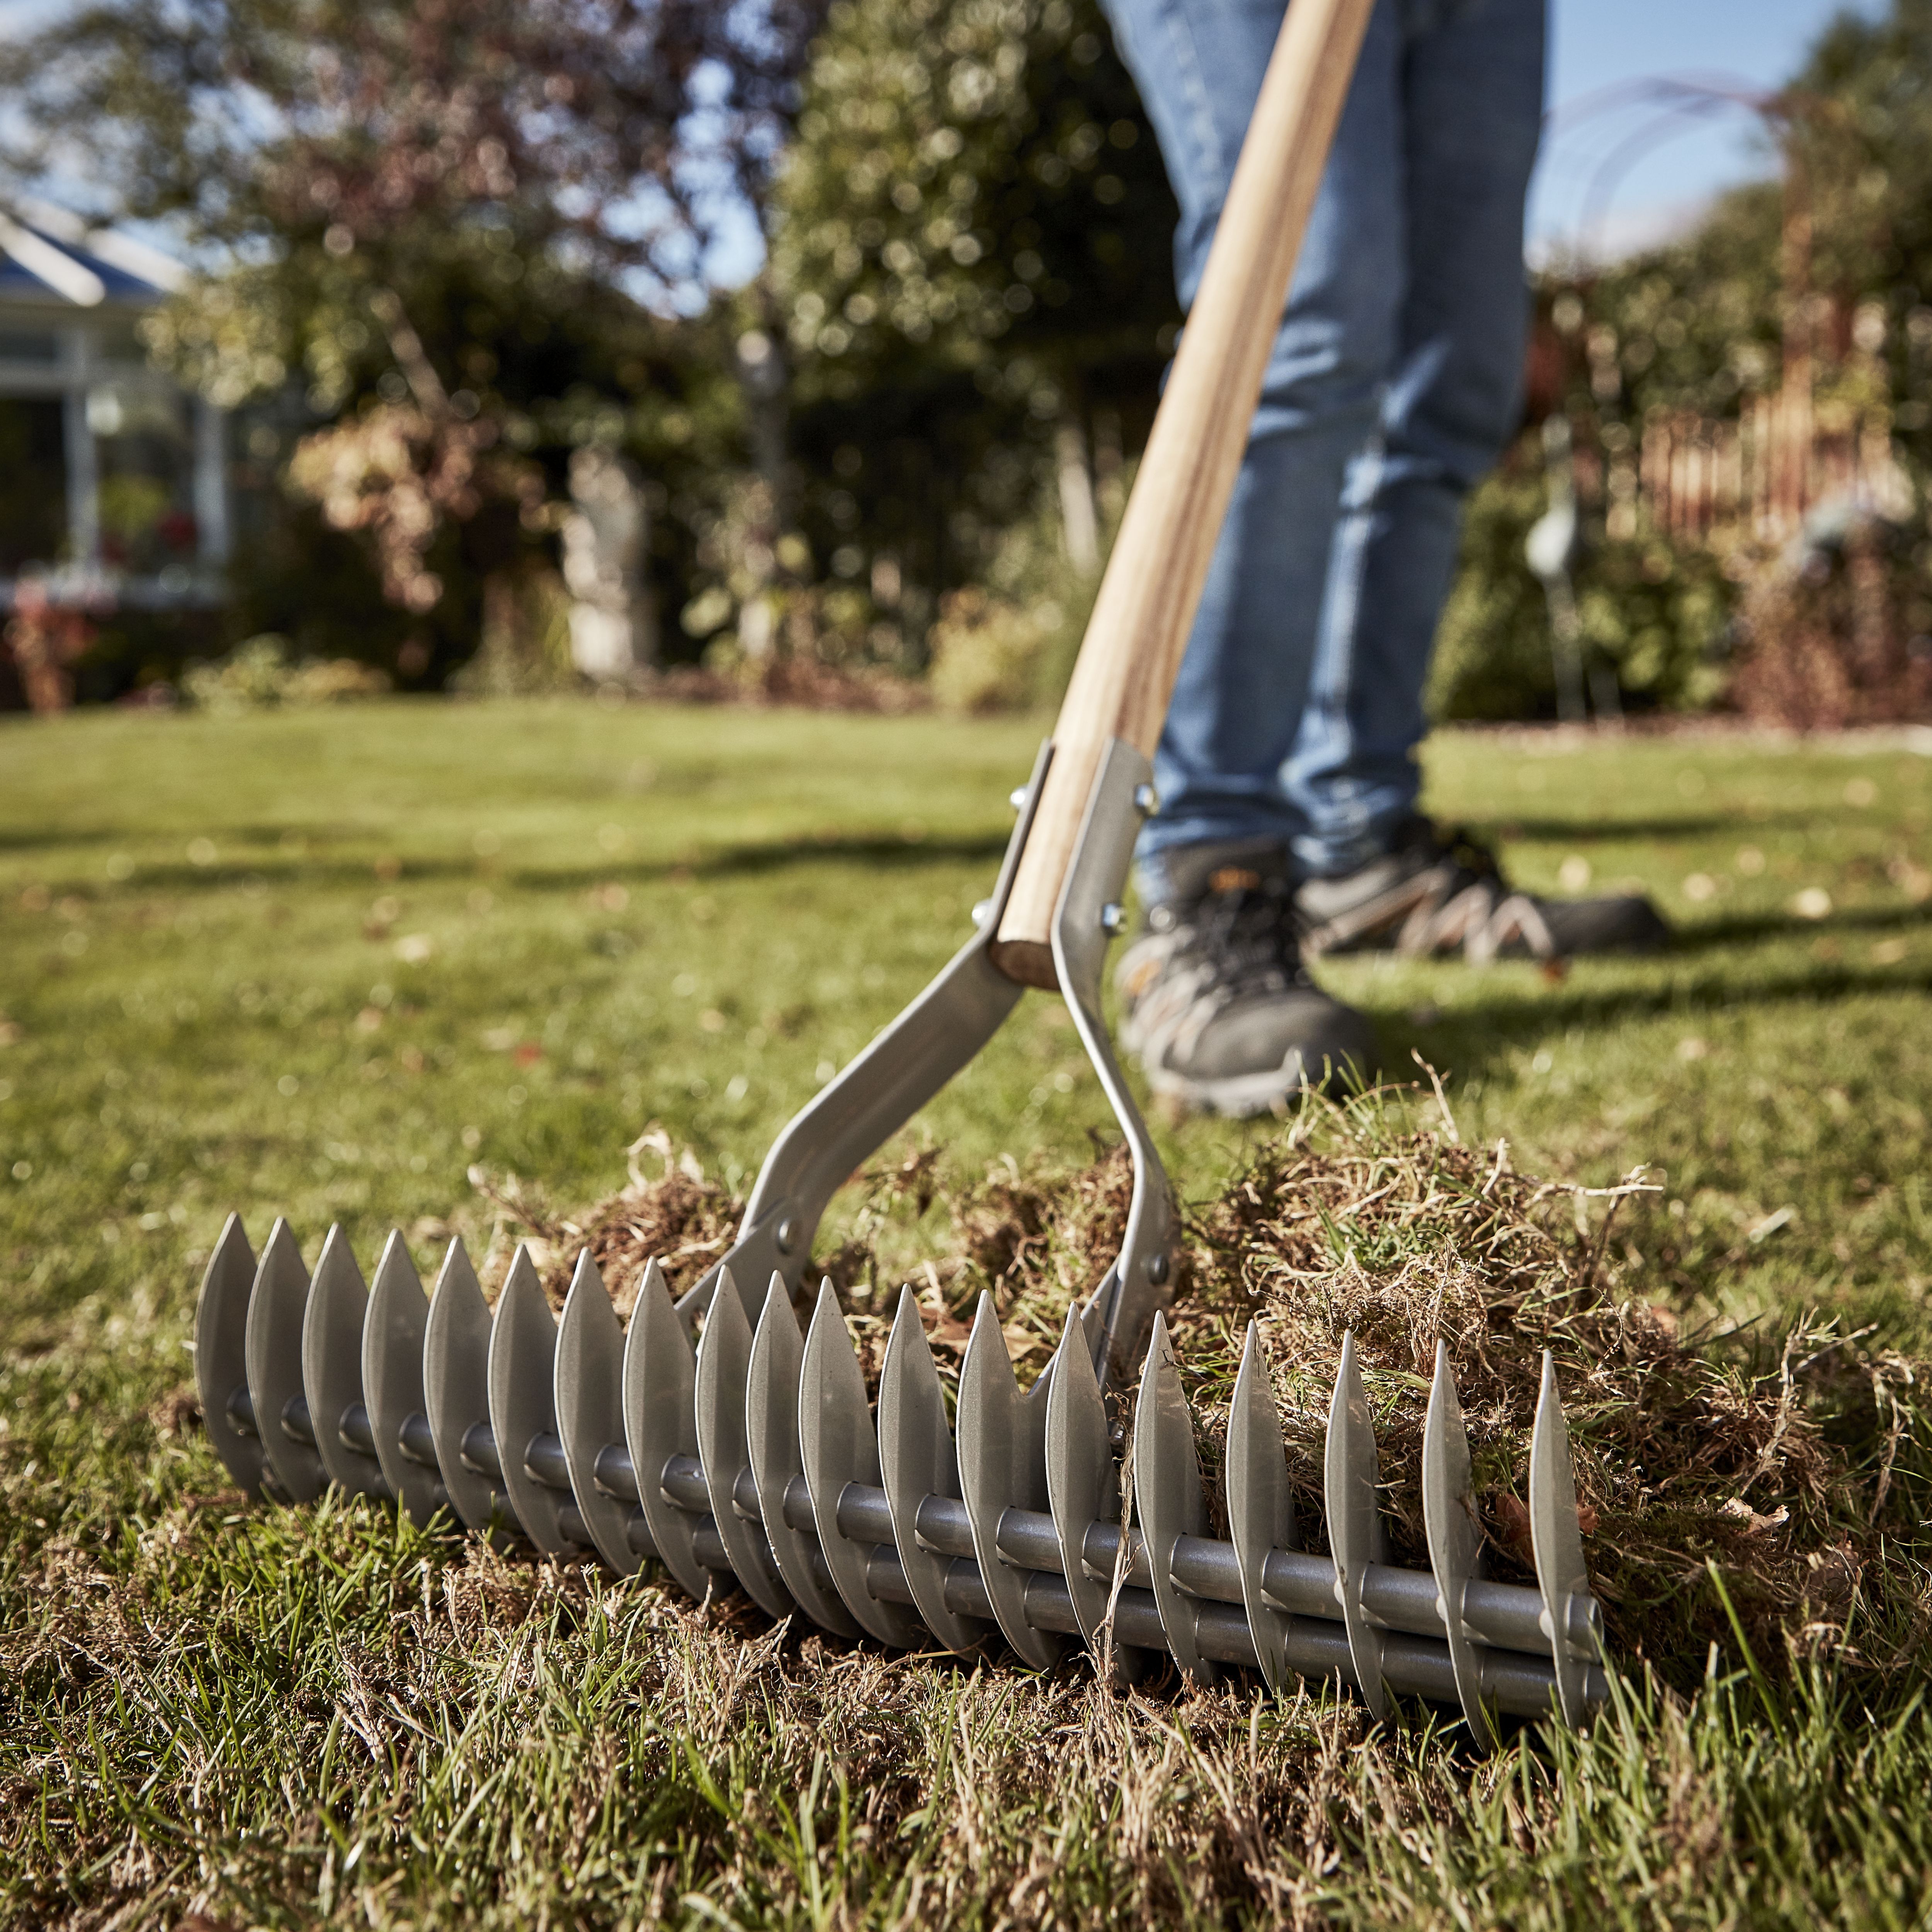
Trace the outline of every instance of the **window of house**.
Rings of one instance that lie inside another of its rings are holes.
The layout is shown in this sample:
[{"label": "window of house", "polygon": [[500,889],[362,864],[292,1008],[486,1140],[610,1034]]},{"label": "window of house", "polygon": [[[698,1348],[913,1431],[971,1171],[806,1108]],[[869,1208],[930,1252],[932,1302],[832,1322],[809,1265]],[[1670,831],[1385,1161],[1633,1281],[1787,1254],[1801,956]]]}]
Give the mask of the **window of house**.
[{"label": "window of house", "polygon": [[0,398],[0,577],[13,577],[32,565],[49,568],[62,560],[67,546],[66,509],[67,474],[62,402],[57,398]]},{"label": "window of house", "polygon": [[195,452],[188,402],[181,394],[148,387],[105,387],[90,390],[86,403],[87,424],[94,435],[98,472],[98,508],[101,561],[110,568],[136,576],[154,576],[195,563],[199,535],[194,508]]}]

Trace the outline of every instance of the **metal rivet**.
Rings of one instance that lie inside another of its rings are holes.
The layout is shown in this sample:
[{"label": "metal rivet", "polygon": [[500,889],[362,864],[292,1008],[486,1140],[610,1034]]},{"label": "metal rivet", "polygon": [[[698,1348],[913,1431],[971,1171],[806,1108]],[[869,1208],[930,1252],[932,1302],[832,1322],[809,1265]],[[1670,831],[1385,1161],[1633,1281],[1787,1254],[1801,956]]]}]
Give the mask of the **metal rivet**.
[{"label": "metal rivet", "polygon": [[781,1254],[789,1255],[792,1251],[796,1240],[797,1232],[796,1221],[788,1215],[778,1225],[775,1234],[776,1246]]},{"label": "metal rivet", "polygon": [[1156,1286],[1162,1285],[1168,1278],[1169,1269],[1168,1258],[1165,1252],[1158,1252],[1149,1258],[1147,1268],[1148,1276],[1150,1282]]},{"label": "metal rivet", "polygon": [[976,926],[983,924],[992,911],[992,900],[984,899],[975,903],[971,910],[971,920]]},{"label": "metal rivet", "polygon": [[1124,921],[1124,908],[1118,902],[1108,902],[1102,907],[1100,914],[1100,922],[1102,929],[1110,934],[1118,933]]},{"label": "metal rivet", "polygon": [[1010,795],[1009,802],[1012,808],[1017,813],[1024,808],[1028,794],[1028,787],[1022,786],[1015,788]]},{"label": "metal rivet", "polygon": [[1160,808],[1159,798],[1151,784],[1143,782],[1136,787],[1133,794],[1133,802],[1136,808],[1144,818],[1157,814]]}]

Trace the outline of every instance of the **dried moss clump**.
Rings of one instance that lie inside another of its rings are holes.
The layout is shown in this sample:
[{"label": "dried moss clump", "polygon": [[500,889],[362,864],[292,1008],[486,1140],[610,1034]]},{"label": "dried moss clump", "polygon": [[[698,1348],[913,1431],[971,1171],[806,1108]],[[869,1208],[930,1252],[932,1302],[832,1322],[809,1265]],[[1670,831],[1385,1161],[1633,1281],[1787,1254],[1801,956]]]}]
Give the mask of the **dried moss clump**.
[{"label": "dried moss clump", "polygon": [[[1761,1664],[1779,1670],[1802,1652],[1826,1651],[1879,1670],[1899,1662],[1932,1623],[1924,1520],[1930,1365],[1878,1353],[1808,1318],[1780,1334],[1688,1326],[1683,1311],[1622,1289],[1610,1253],[1610,1234],[1620,1204],[1645,1184],[1593,1191],[1516,1174],[1504,1146],[1482,1149],[1404,1124],[1393,1109],[1312,1109],[1250,1160],[1216,1198],[1191,1204],[1172,1323],[1197,1418],[1204,1466],[1216,1490],[1228,1402],[1250,1319],[1258,1319],[1274,1372],[1304,1537],[1324,1547],[1320,1462],[1342,1334],[1352,1329],[1375,1411],[1396,1560],[1426,1567],[1419,1487],[1423,1417],[1438,1338],[1447,1345],[1469,1433],[1493,1575],[1531,1579],[1526,1498],[1527,1458],[1543,1356],[1554,1355],[1576,1461],[1587,1552],[1616,1653],[1687,1688],[1702,1673],[1710,1644],[1730,1646],[1734,1616]],[[936,1200],[950,1217],[945,1257],[922,1262],[914,1278],[944,1374],[957,1371],[975,1302],[993,1295],[1022,1375],[1038,1371],[1058,1340],[1070,1301],[1091,1289],[1118,1250],[1130,1174],[1117,1151],[1074,1173],[1008,1167],[964,1190],[946,1190],[930,1154],[865,1176],[866,1204],[828,1269],[845,1296],[860,1354],[875,1376],[897,1286],[879,1265]],[[645,1262],[655,1254],[677,1285],[688,1282],[728,1246],[740,1204],[660,1139],[634,1149],[632,1186],[574,1222],[524,1212],[551,1246],[547,1279],[560,1298],[577,1246],[588,1244],[620,1309],[628,1310]],[[634,1164],[647,1145],[664,1172],[646,1180]]]},{"label": "dried moss clump", "polygon": [[1183,1358],[1197,1369],[1209,1429],[1220,1431],[1245,1318],[1258,1316],[1271,1360],[1305,1517],[1318,1514],[1320,1454],[1342,1332],[1354,1329],[1376,1413],[1382,1467],[1400,1560],[1426,1564],[1419,1486],[1422,1426],[1437,1339],[1447,1345],[1470,1436],[1493,1574],[1529,1579],[1526,1475],[1544,1351],[1554,1356],[1571,1433],[1588,1558],[1618,1655],[1652,1660],[1669,1679],[1694,1682],[1713,1640],[1730,1643],[1726,1594],[1757,1655],[1768,1665],[1802,1648],[1857,1646],[1871,1664],[1894,1662],[1924,1634],[1924,1567],[1906,1555],[1924,1514],[1924,1366],[1870,1352],[1805,1318],[1781,1334],[1690,1329],[1676,1310],[1624,1294],[1606,1262],[1610,1229],[1625,1189],[1590,1192],[1512,1173],[1504,1148],[1472,1149],[1432,1132],[1395,1133],[1356,1118],[1317,1147],[1292,1136],[1260,1150],[1247,1172],[1192,1222],[1193,1292],[1176,1319]]},{"label": "dried moss clump", "polygon": [[[622,1317],[628,1318],[645,1267],[654,1258],[675,1286],[688,1286],[730,1246],[744,1204],[728,1189],[706,1176],[688,1150],[676,1150],[662,1130],[652,1128],[626,1149],[629,1185],[581,1215],[568,1216],[553,1209],[538,1192],[514,1176],[494,1177],[480,1168],[471,1169],[471,1183],[499,1213],[500,1222],[482,1273],[493,1295],[509,1256],[502,1233],[506,1223],[530,1248],[553,1310],[560,1311],[578,1256],[588,1250]],[[662,1164],[656,1178],[647,1178],[642,1163],[648,1157]]]}]

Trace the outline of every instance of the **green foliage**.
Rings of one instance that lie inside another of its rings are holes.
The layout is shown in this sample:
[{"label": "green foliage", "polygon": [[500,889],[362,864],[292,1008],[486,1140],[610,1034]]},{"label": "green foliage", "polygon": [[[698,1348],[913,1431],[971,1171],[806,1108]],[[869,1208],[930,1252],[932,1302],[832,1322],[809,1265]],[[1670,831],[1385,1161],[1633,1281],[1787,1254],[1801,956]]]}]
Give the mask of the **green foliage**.
[{"label": "green foliage", "polygon": [[1826,28],[1793,85],[1793,140],[1811,186],[1814,285],[1834,298],[1841,324],[1858,304],[1874,304],[1888,326],[1883,350],[1894,394],[1902,399],[1894,422],[1919,476],[1932,472],[1932,416],[1926,398],[1932,380],[1932,0],[1894,0],[1888,14],[1874,20],[1844,10]]},{"label": "green foliage", "polygon": [[[1654,411],[1731,421],[1781,386],[1787,344],[1807,346],[1820,420],[1855,412],[1867,428],[1889,428],[1911,477],[1932,472],[1932,0],[1895,0],[1883,19],[1842,14],[1824,32],[1792,84],[1766,106],[1784,178],[1731,192],[1684,241],[1591,272],[1572,286],[1551,278],[1561,367],[1545,402],[1568,411],[1591,460],[1628,460]],[[1726,682],[1712,655],[1726,646],[1738,580],[1781,568],[1744,543],[1717,566],[1708,553],[1646,533],[1622,543],[1605,538],[1598,517],[1579,577],[1578,600],[1588,647],[1617,668],[1627,699],[1675,709],[1712,702]],[[1520,538],[1540,508],[1533,466],[1518,458],[1516,472],[1491,480],[1472,501],[1462,577],[1446,611],[1432,691],[1438,716],[1492,718],[1547,713],[1552,684],[1540,598],[1520,559]],[[1932,554],[1920,539],[1896,573],[1901,609],[1924,602]]]},{"label": "green foliage", "polygon": [[[367,274],[316,254],[194,284],[143,325],[154,358],[190,382],[226,398],[287,376],[305,387],[305,410],[291,416],[286,402],[243,404],[236,440],[259,457],[260,480],[242,506],[250,525],[231,572],[230,638],[270,628],[290,634],[307,654],[364,656],[410,685],[440,685],[466,662],[483,636],[485,577],[541,566],[550,539],[494,504],[473,518],[445,521],[424,559],[445,590],[428,611],[406,611],[385,599],[372,550],[284,494],[280,474],[304,434],[321,419],[359,421],[407,392],[373,311]],[[500,425],[499,448],[536,465],[552,497],[562,495],[570,450],[593,441],[622,449],[644,475],[652,512],[650,568],[666,600],[681,603],[705,572],[699,554],[732,472],[744,462],[742,400],[730,370],[728,317],[717,314],[676,322],[650,314],[607,286],[566,269],[542,251],[520,260],[501,230],[455,229],[426,242],[406,286],[409,319],[459,410]],[[680,640],[674,627],[664,640],[674,658]]]},{"label": "green foliage", "polygon": [[489,698],[531,697],[578,692],[584,682],[572,658],[569,632],[570,596],[560,574],[540,567],[494,575],[486,594],[480,644],[475,656],[454,674],[452,687],[467,695]]},{"label": "green foliage", "polygon": [[198,708],[225,716],[259,709],[300,708],[382,695],[391,688],[384,674],[352,659],[306,660],[292,656],[286,638],[265,634],[247,640],[218,662],[190,665],[181,682],[184,701]]},{"label": "green foliage", "polygon": [[[930,639],[930,676],[935,699],[944,708],[969,714],[1048,707],[1058,704],[1070,680],[1098,587],[1099,575],[1083,576],[1067,556],[1058,503],[1042,490],[1028,516],[1006,530],[983,570],[982,580],[947,596]],[[1096,495],[1103,566],[1132,485],[1134,465],[1105,482]]]},{"label": "green foliage", "polygon": [[1615,263],[1592,276],[1582,290],[1586,323],[1572,370],[1571,400],[1576,407],[1640,429],[1646,412],[1657,407],[1722,418],[1736,416],[1742,398],[1777,388],[1782,358],[1781,188],[1758,183],[1729,193],[1684,241]]},{"label": "green foliage", "polygon": [[901,608],[880,613],[917,638],[946,590],[984,578],[1007,530],[1027,522],[1051,478],[1048,449],[1056,426],[1072,422],[1091,443],[1132,444],[1151,416],[1159,370],[1178,315],[1170,268],[1174,209],[1152,132],[1094,0],[844,0],[832,8],[806,75],[795,137],[774,193],[771,276],[794,364],[793,442],[804,476],[801,525],[821,560],[846,557],[855,577],[882,554],[908,589]]},{"label": "green foliage", "polygon": [[[426,418],[419,467],[435,472],[439,436],[494,430],[491,447],[534,460],[557,495],[570,448],[590,440],[622,446],[656,485],[652,564],[680,598],[718,473],[744,460],[738,396],[716,318],[678,321],[721,208],[764,192],[798,64],[819,12],[814,0],[767,0],[756,17],[705,0],[592,0],[592,4],[317,0],[100,0],[50,18],[0,52],[0,82],[14,108],[0,138],[0,173],[30,178],[58,156],[62,179],[80,175],[105,214],[168,222],[207,271],[143,325],[152,357],[226,409],[276,403],[256,424],[281,460],[317,420],[350,424],[412,396]],[[343,611],[357,648],[411,682],[439,682],[476,647],[486,575],[536,561],[549,539],[496,490],[412,492],[406,521],[428,506],[435,526],[421,570],[388,573],[390,590],[442,585],[440,601],[412,598],[399,624],[368,570],[349,570],[298,508],[263,504],[256,554],[243,560],[230,635],[295,629],[310,609]],[[293,422],[277,400],[292,387],[308,413]],[[706,195],[684,191],[690,169],[706,171]]]},{"label": "green foliage", "polygon": [[931,634],[930,682],[934,699],[944,709],[970,716],[1023,709],[1040,701],[1043,664],[1056,641],[1059,607],[1051,604],[1030,609],[992,596],[976,585],[949,594],[942,603],[940,618]]},{"label": "green foliage", "polygon": [[[838,0],[807,71],[796,136],[778,186],[772,266],[808,397],[814,385],[850,399],[871,369],[900,362],[999,371],[1017,355],[1043,366],[1028,387],[1114,356],[1139,356],[1175,310],[1167,272],[1175,210],[1150,131],[1093,0]],[[1059,399],[1047,395],[1034,406],[1054,414]]]},{"label": "green foliage", "polygon": [[1612,666],[1624,698],[1640,707],[1682,711],[1707,707],[1724,689],[1731,618],[1737,592],[1715,557],[1702,548],[1676,544],[1654,534],[1620,542],[1606,538],[1576,573],[1579,614],[1586,657],[1594,652]]},{"label": "green foliage", "polygon": [[[1778,387],[1790,297],[1784,248],[1787,215],[1803,216],[1802,283],[1814,306],[1799,326],[1820,357],[1826,399],[1846,386],[1860,400],[1853,346],[1882,359],[1891,393],[1902,399],[1894,424],[1922,471],[1932,453],[1924,394],[1932,362],[1932,0],[1894,0],[1887,15],[1875,20],[1845,11],[1826,27],[1790,85],[1767,105],[1783,178],[1732,191],[1684,242],[1611,266],[1588,281],[1588,374],[1598,403],[1622,402],[1634,422],[1657,406],[1722,416],[1736,412],[1740,398]],[[1855,327],[1862,308],[1874,326]]]},{"label": "green foliage", "polygon": [[[1554,716],[1556,691],[1548,601],[1524,556],[1526,535],[1548,503],[1536,434],[1520,440],[1501,468],[1472,493],[1466,514],[1460,571],[1442,619],[1427,697],[1431,716],[1445,721],[1497,721]],[[1736,590],[1710,552],[1648,533],[1625,542],[1608,539],[1596,517],[1574,578],[1586,665],[1613,670],[1624,702],[1636,708],[1684,711],[1707,706],[1722,690]]]},{"label": "green foliage", "polygon": [[[369,552],[283,494],[280,474],[304,434],[320,420],[362,422],[409,393],[370,303],[378,291],[361,258],[338,262],[320,250],[192,286],[143,325],[153,357],[188,381],[226,398],[288,376],[304,386],[308,413],[291,423],[286,408],[244,409],[241,434],[270,450],[268,486],[253,496],[259,525],[233,568],[232,633],[328,626],[332,634],[303,648],[366,655],[410,683],[440,684],[476,650],[483,628],[484,580],[494,570],[539,566],[550,544],[546,531],[494,502],[468,518],[445,520],[424,560],[445,588],[430,609],[406,613],[386,602]],[[497,448],[536,465],[551,497],[562,494],[569,451],[592,441],[622,448],[644,475],[652,510],[650,570],[669,597],[681,600],[700,566],[698,554],[730,472],[744,461],[741,395],[730,371],[728,318],[716,314],[676,322],[650,314],[606,284],[566,268],[540,247],[524,256],[506,226],[455,227],[424,239],[404,286],[408,320],[459,412],[498,426]]]},{"label": "green foliage", "polygon": [[[47,18],[0,52],[0,77],[14,109],[0,138],[0,165],[18,176],[85,161],[88,192],[136,218],[178,220],[198,245],[256,262],[316,254],[342,262],[358,256],[382,286],[401,287],[418,250],[448,229],[508,227],[520,250],[552,252],[610,281],[628,271],[667,296],[690,280],[724,209],[716,189],[762,190],[818,10],[808,0],[766,0],[754,15],[702,0],[95,0]],[[694,196],[687,172],[706,170],[715,192]]]}]

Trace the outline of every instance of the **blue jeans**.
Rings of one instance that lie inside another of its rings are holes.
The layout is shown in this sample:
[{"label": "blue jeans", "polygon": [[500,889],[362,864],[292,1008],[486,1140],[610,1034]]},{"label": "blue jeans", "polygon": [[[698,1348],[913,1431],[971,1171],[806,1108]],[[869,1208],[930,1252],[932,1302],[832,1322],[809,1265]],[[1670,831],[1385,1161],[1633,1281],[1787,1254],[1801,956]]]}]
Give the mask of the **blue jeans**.
[{"label": "blue jeans", "polygon": [[[1378,0],[1340,122],[1155,764],[1162,809],[1144,834],[1138,857],[1143,893],[1161,896],[1162,851],[1205,840],[1264,838],[1286,847],[1299,876],[1336,876],[1372,859],[1414,808],[1420,780],[1413,754],[1426,728],[1421,702],[1436,629],[1456,560],[1463,496],[1498,455],[1516,423],[1527,310],[1522,248],[1525,196],[1540,131],[1544,86],[1545,0]],[[1102,0],[1156,133],[1181,210],[1174,252],[1181,301],[1191,302],[1284,8],[1284,0]]]}]

